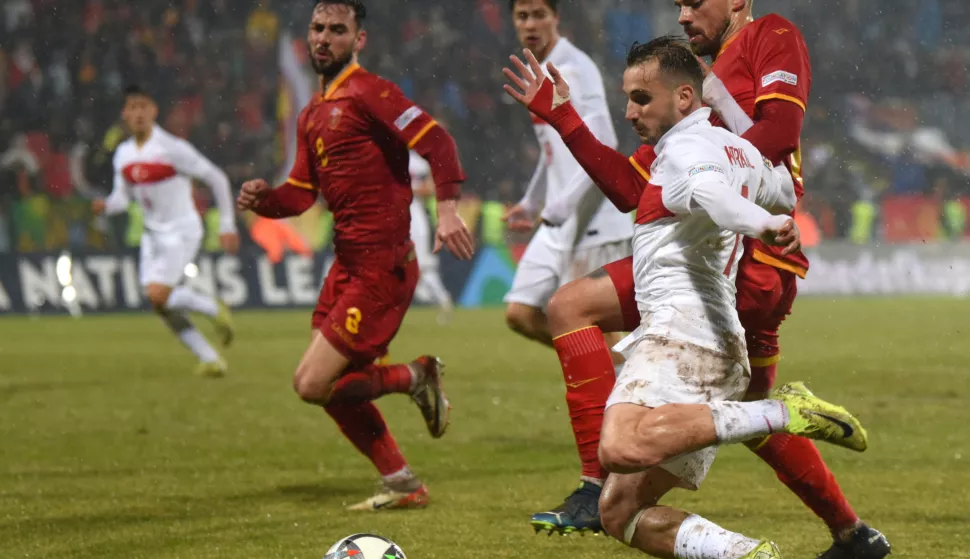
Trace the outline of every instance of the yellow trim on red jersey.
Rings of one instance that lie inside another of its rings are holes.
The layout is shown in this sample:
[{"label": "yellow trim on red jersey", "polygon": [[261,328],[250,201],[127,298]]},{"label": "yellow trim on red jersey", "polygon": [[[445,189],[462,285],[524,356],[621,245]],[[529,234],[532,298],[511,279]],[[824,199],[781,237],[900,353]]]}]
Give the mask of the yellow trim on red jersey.
[{"label": "yellow trim on red jersey", "polygon": [[791,272],[803,279],[807,276],[807,270],[797,265],[785,261],[767,254],[756,249],[752,253],[752,258],[756,261],[773,267]]},{"label": "yellow trim on red jersey", "polygon": [[806,111],[806,106],[802,101],[795,97],[779,93],[773,93],[760,96],[755,101],[756,106],[757,104],[767,100],[776,99],[788,101],[793,103],[797,105],[804,111]]},{"label": "yellow trim on red jersey", "polygon": [[648,182],[651,180],[651,175],[645,170],[642,167],[635,159],[633,155],[628,159],[637,172]]},{"label": "yellow trim on red jersey", "polygon": [[357,70],[361,68],[359,64],[355,63],[349,66],[328,86],[324,95],[324,100],[330,101],[335,92],[346,80],[352,74]]},{"label": "yellow trim on red jersey", "polygon": [[593,328],[596,328],[596,326],[588,326],[586,327],[585,327],[573,330],[564,334],[562,334],[553,338],[554,341],[562,338],[576,333],[579,332]]},{"label": "yellow trim on red jersey", "polygon": [[408,144],[408,149],[412,149],[432,128],[438,124],[434,119],[432,121],[426,124],[412,139]]},{"label": "yellow trim on red jersey", "polygon": [[722,45],[717,54],[714,58],[716,59],[718,57],[739,37],[744,28],[740,29],[730,38]]},{"label": "yellow trim on red jersey", "polygon": [[310,190],[315,190],[315,186],[310,183],[305,182],[297,180],[289,177],[285,183],[290,184],[299,188]]},{"label": "yellow trim on red jersey", "polygon": [[752,367],[766,367],[777,364],[780,360],[781,357],[779,353],[778,355],[767,357],[749,357],[749,362]]}]

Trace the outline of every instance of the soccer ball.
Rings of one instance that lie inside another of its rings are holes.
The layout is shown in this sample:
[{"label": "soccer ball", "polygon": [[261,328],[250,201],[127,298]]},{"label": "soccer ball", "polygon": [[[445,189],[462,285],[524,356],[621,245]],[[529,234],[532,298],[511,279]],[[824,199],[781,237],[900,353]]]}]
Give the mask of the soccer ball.
[{"label": "soccer ball", "polygon": [[324,559],[406,559],[404,552],[394,542],[382,537],[370,534],[355,534],[344,538],[333,545],[325,554]]}]

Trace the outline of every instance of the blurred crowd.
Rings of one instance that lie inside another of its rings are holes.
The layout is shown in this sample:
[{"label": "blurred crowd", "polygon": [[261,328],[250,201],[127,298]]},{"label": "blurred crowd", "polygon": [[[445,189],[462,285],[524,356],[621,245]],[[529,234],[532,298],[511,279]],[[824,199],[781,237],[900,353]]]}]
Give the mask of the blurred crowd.
[{"label": "blurred crowd", "polygon": [[[275,178],[286,161],[279,123],[281,113],[279,51],[284,37],[303,38],[312,3],[307,0],[5,0],[0,7],[0,251],[116,246],[119,233],[87,214],[88,201],[111,188],[111,154],[125,134],[118,120],[123,87],[134,81],[150,89],[159,99],[162,126],[189,140],[227,172],[236,187],[249,177]],[[824,238],[853,238],[859,242],[879,239],[877,223],[882,201],[894,196],[918,196],[944,204],[967,196],[967,160],[963,150],[970,147],[970,105],[968,72],[970,5],[960,0],[814,0],[783,2],[757,1],[755,13],[773,9],[795,21],[806,37],[812,57],[814,80],[803,145],[804,169],[808,193],[803,209],[814,217]],[[518,198],[539,155],[527,114],[503,94],[501,68],[516,49],[507,0],[369,0],[369,42],[361,60],[364,66],[397,82],[409,96],[436,116],[456,137],[469,179],[465,191],[484,200],[511,202]],[[622,118],[619,78],[626,49],[633,41],[678,31],[676,8],[667,0],[561,0],[562,32],[592,56],[603,70],[623,150],[635,150],[637,139]],[[866,235],[859,232],[860,203],[874,214]],[[956,218],[943,221],[954,235],[967,231]],[[207,206],[205,191],[200,189],[200,208]]]}]

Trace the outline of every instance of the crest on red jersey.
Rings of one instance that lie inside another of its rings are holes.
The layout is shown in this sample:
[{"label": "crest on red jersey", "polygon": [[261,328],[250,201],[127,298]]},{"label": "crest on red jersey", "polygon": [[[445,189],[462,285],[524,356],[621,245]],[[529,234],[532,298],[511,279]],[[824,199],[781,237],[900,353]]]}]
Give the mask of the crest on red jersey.
[{"label": "crest on red jersey", "polygon": [[338,107],[334,107],[330,113],[329,125],[329,129],[333,130],[336,129],[339,124],[342,114],[342,110]]},{"label": "crest on red jersey", "polygon": [[781,35],[785,33],[790,31],[789,29],[785,28],[778,28],[780,29],[775,29],[774,31],[776,34]]}]

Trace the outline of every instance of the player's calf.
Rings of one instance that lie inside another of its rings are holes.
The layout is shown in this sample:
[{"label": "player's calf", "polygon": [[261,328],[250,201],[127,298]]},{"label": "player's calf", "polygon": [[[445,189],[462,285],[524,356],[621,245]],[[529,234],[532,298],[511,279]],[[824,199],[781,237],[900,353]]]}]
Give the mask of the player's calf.
[{"label": "player's calf", "polygon": [[551,346],[552,338],[549,333],[546,315],[540,308],[518,303],[509,303],[506,308],[506,322],[510,329],[527,338]]}]

